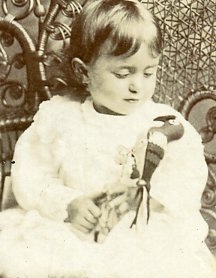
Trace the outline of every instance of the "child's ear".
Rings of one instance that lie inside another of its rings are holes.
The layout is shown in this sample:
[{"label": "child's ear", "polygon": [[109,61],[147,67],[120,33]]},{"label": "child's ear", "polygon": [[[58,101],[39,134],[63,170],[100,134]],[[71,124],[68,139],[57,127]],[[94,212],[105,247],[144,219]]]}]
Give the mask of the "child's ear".
[{"label": "child's ear", "polygon": [[71,64],[73,71],[80,82],[85,85],[88,83],[88,72],[86,64],[80,59],[78,58],[73,58],[71,62]]}]

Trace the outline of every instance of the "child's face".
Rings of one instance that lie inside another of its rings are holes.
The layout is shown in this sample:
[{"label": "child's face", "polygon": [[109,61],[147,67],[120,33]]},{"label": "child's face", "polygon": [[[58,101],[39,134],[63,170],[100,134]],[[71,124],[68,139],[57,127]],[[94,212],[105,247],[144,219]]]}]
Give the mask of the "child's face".
[{"label": "child's face", "polygon": [[149,53],[148,47],[143,43],[138,51],[133,55],[129,57],[105,55],[101,55],[87,66],[89,81],[89,90],[93,100],[94,104],[98,111],[110,114],[114,113],[126,115],[131,113],[143,103],[151,98],[154,92],[156,81],[156,72],[159,60],[159,57],[153,58]]}]

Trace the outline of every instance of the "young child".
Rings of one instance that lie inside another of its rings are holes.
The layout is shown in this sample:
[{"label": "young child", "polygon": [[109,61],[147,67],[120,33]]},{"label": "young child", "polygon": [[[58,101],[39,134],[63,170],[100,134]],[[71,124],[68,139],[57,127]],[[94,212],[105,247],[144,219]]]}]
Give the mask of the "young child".
[{"label": "young child", "polygon": [[45,278],[49,277],[130,278],[216,278],[216,271],[213,258],[204,242],[208,230],[207,226],[199,212],[201,195],[206,183],[207,171],[200,137],[193,128],[178,112],[163,104],[157,104],[152,101],[156,80],[156,72],[162,49],[162,41],[159,27],[153,16],[146,9],[143,4],[135,0],[92,0],[87,3],[82,12],[73,23],[69,56],[72,78],[76,93],[82,101],[73,97],[74,92],[69,92],[67,96],[55,96],[51,100],[42,103],[32,125],[26,130],[17,143],[12,171],[13,190],[20,207],[2,212],[0,218],[0,274],[8,278],[17,277]]}]

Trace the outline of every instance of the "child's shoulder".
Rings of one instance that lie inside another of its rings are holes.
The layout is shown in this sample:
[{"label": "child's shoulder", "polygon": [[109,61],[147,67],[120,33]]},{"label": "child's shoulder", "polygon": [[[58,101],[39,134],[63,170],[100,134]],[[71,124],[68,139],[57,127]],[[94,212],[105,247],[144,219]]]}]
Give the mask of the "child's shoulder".
[{"label": "child's shoulder", "polygon": [[48,123],[53,123],[58,124],[56,123],[61,122],[63,123],[68,121],[69,120],[73,121],[74,120],[78,120],[76,119],[80,118],[81,112],[81,102],[68,96],[64,96],[56,95],[57,96],[53,96],[50,100],[43,101],[40,105],[38,110],[34,117],[34,122],[39,122],[44,121]]},{"label": "child's shoulder", "polygon": [[79,111],[80,103],[80,102],[75,99],[72,99],[70,96],[66,95],[64,96],[56,95],[51,98],[51,99],[44,101],[40,104],[38,112],[37,111],[36,116],[39,114],[44,114],[44,113],[53,115],[57,114],[59,115],[62,111],[66,111],[69,110],[72,112],[77,112],[78,109]]},{"label": "child's shoulder", "polygon": [[179,116],[182,117],[180,113],[172,107],[169,105],[162,103],[157,103],[153,101],[149,101],[147,105],[149,113],[153,115],[151,116],[158,116],[170,114],[177,116],[175,117]]},{"label": "child's shoulder", "polygon": [[69,96],[63,96],[55,95],[50,100],[44,101],[41,103],[37,112],[34,117],[32,127],[40,136],[45,138],[47,137],[52,137],[57,134],[65,133],[68,129],[72,129],[80,125],[81,119],[81,103],[73,99]]}]

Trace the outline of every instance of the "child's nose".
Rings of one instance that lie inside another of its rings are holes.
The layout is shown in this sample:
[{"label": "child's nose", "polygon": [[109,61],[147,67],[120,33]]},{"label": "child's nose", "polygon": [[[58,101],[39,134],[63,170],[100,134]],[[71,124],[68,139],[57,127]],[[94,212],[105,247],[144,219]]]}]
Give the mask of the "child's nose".
[{"label": "child's nose", "polygon": [[129,85],[129,90],[131,93],[135,93],[136,94],[141,92],[143,87],[143,80],[142,80],[138,78],[137,79],[132,81]]}]

